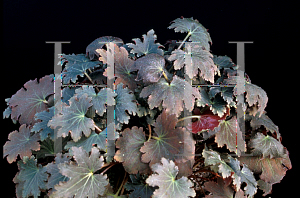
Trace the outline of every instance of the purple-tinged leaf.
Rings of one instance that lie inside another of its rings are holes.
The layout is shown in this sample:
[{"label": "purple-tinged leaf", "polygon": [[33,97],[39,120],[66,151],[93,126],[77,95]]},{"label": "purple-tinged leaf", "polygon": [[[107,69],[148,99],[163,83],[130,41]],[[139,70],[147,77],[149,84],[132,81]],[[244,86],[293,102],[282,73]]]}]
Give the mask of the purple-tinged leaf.
[{"label": "purple-tinged leaf", "polygon": [[[183,106],[191,112],[194,106],[195,98],[200,98],[199,91],[184,80],[179,77],[175,76],[170,84],[162,77],[157,83],[144,87],[139,96],[145,98],[149,96],[148,102],[150,109],[157,107],[162,103],[162,107],[166,108],[167,113],[172,114],[180,115],[183,110]],[[184,94],[189,93],[191,94]]]},{"label": "purple-tinged leaf", "polygon": [[89,60],[94,60],[98,59],[99,56],[99,52],[98,54],[97,49],[101,49],[104,45],[110,42],[114,42],[119,46],[121,46],[123,43],[122,39],[118,38],[119,37],[108,36],[104,36],[96,39],[92,42],[86,47],[86,56],[87,56],[91,59]]},{"label": "purple-tinged leaf", "polygon": [[144,143],[146,140],[142,127],[139,128],[135,126],[131,128],[133,129],[126,128],[122,133],[122,137],[119,138],[116,143],[116,147],[119,148],[114,157],[114,159],[120,162],[123,162],[123,165],[126,171],[130,174],[134,174],[141,173],[146,174],[150,173],[150,168],[148,164],[141,161],[142,152],[140,152],[140,148],[144,145]]},{"label": "purple-tinged leaf", "polygon": [[155,43],[157,37],[154,33],[154,30],[152,29],[147,32],[147,35],[144,34],[143,37],[143,43],[139,38],[133,39],[132,40],[136,43],[134,44],[130,43],[126,44],[131,48],[132,48],[131,53],[136,53],[138,58],[139,57],[145,54],[145,55],[149,54],[154,53],[158,54],[162,56],[164,53],[162,49],[160,49],[158,48],[163,46],[159,43]]},{"label": "purple-tinged leaf", "polygon": [[[175,60],[173,64],[174,64],[174,70],[178,70],[185,66],[185,71],[186,73],[191,79],[199,73],[199,76],[210,82],[214,83],[214,76],[217,70],[217,67],[212,60],[213,56],[209,51],[202,49],[202,46],[195,44],[191,43],[191,52],[188,52],[186,48],[184,51],[180,49],[176,49],[168,59],[169,60],[171,61]],[[188,64],[186,57],[188,53],[190,53],[191,59],[191,64]],[[200,74],[199,72],[200,69]]]},{"label": "purple-tinged leaf", "polygon": [[21,88],[17,93],[13,95],[9,101],[9,105],[12,109],[11,116],[12,119],[19,120],[20,124],[28,124],[28,125],[36,123],[34,117],[36,113],[41,112],[47,109],[47,104],[46,106],[47,101],[46,99],[50,94],[54,94],[54,87],[53,78],[49,76],[45,76],[39,80],[38,84],[37,79],[28,81],[24,84],[24,88]]},{"label": "purple-tinged leaf", "polygon": [[19,154],[22,160],[25,156],[30,157],[32,154],[32,150],[36,151],[40,149],[40,145],[38,141],[39,139],[40,141],[40,135],[38,134],[30,135],[30,127],[26,128],[26,124],[24,124],[20,126],[19,131],[14,131],[9,134],[8,139],[11,140],[6,142],[3,148],[3,156],[4,158],[7,154],[7,161],[10,163],[15,162]]}]

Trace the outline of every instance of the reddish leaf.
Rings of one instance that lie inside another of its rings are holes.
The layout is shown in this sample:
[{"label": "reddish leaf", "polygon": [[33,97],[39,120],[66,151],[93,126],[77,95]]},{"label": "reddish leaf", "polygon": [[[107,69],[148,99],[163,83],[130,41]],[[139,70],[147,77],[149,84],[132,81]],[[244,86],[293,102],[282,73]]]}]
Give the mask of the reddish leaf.
[{"label": "reddish leaf", "polygon": [[37,79],[28,81],[23,85],[27,89],[22,88],[15,94],[11,98],[9,101],[9,106],[12,108],[11,117],[16,120],[19,118],[20,124],[28,124],[28,125],[38,122],[34,118],[35,114],[43,111],[47,109],[47,105],[45,103],[47,102],[46,97],[54,93],[54,87],[53,78],[49,76],[45,76],[39,80],[38,84]]},{"label": "reddish leaf", "polygon": [[[230,183],[231,181],[231,178],[227,178],[223,180],[222,178],[218,178],[216,183],[212,181],[206,182],[204,186],[206,190],[207,190],[213,194],[211,195],[207,195],[204,197],[209,198],[232,198],[233,196],[233,190],[229,185]],[[230,181],[230,182],[225,182],[228,180]]]},{"label": "reddish leaf", "polygon": [[150,172],[150,168],[148,164],[146,163],[141,162],[141,158],[142,154],[139,149],[144,145],[145,140],[146,142],[145,136],[143,132],[143,128],[141,127],[139,128],[135,126],[131,128],[133,129],[126,128],[122,133],[122,137],[118,138],[116,142],[116,147],[119,148],[114,157],[116,161],[122,162],[125,169],[129,174],[133,174],[142,173],[147,174]]},{"label": "reddish leaf", "polygon": [[[115,83],[117,85],[122,82],[124,85],[128,85],[129,89],[133,90],[137,87],[136,80],[135,82],[136,75],[130,73],[135,70],[133,66],[134,65],[134,61],[128,57],[128,52],[124,47],[120,47],[120,49],[115,43],[114,45],[114,58],[115,68],[114,66],[115,72],[113,76],[118,77]],[[98,59],[101,61],[105,64],[107,64],[107,51],[103,49],[98,49],[95,51],[99,53],[101,57]],[[107,72],[107,68],[106,68],[104,73],[102,74],[107,77],[108,77]]]},{"label": "reddish leaf", "polygon": [[161,158],[164,157],[171,160],[175,161],[176,154],[182,154],[182,150],[183,144],[189,156],[184,156],[177,161],[185,162],[188,160],[192,160],[190,155],[193,154],[192,147],[195,143],[190,133],[182,127],[176,127],[177,119],[175,114],[168,115],[165,109],[157,118],[155,123],[153,124],[154,128],[154,132],[151,139],[143,144],[145,145],[141,147],[140,151],[144,153],[141,158],[142,162],[146,163],[150,162],[150,166],[156,163],[160,162]]},{"label": "reddish leaf", "polygon": [[9,134],[8,139],[11,140],[6,142],[3,148],[3,157],[7,155],[7,161],[10,163],[14,162],[19,154],[22,160],[24,156],[26,156],[30,157],[32,154],[31,150],[35,150],[36,151],[40,149],[40,145],[37,140],[40,140],[40,135],[36,133],[32,136],[30,136],[30,130],[29,126],[28,129],[25,124],[24,124],[20,126],[19,131],[14,131]]},{"label": "reddish leaf", "polygon": [[[211,111],[207,111],[202,114],[200,118],[195,122],[193,122],[187,126],[187,129],[191,131],[192,133],[196,133],[208,130],[213,130],[217,127],[218,127],[220,122],[223,120],[225,120],[226,116],[229,115],[230,111],[231,110],[227,109],[226,113],[221,117],[218,116],[213,114]],[[194,115],[200,115],[200,112],[198,108],[195,108],[194,113]]]}]

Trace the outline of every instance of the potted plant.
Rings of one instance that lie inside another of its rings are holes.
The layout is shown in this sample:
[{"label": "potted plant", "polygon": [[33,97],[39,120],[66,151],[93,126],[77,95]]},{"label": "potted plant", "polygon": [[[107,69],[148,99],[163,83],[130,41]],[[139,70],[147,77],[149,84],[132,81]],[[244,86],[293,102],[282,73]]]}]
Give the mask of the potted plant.
[{"label": "potted plant", "polygon": [[[260,188],[266,196],[271,193],[273,184],[280,182],[288,169],[292,167],[288,151],[281,143],[282,138],[277,127],[266,114],[265,109],[268,99],[266,92],[257,85],[252,84],[248,75],[240,72],[238,67],[229,57],[213,55],[210,51],[211,38],[207,30],[195,19],[183,17],[173,20],[168,28],[186,34],[182,41],[170,40],[164,46],[157,42],[154,29],[143,35],[143,39],[133,39],[134,43],[124,43],[122,39],[110,36],[100,37],[88,45],[85,54],[60,55],[63,70],[61,74],[62,80],[61,102],[54,99],[54,74],[26,82],[22,88],[6,100],[8,108],[3,112],[3,118],[11,118],[14,123],[20,123],[19,129],[10,133],[3,149],[3,155],[9,163],[17,162],[19,171],[13,179],[16,184],[16,197],[38,197],[42,195],[53,197],[140,197],[144,198],[157,197],[254,197]],[[61,146],[60,152],[56,152],[55,144]],[[246,114],[241,119],[238,110]]]}]

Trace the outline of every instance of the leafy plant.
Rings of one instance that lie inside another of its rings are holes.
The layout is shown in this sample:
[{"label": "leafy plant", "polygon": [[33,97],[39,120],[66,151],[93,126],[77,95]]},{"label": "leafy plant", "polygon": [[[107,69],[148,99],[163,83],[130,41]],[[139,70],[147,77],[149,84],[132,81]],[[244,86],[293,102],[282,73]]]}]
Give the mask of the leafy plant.
[{"label": "leafy plant", "polygon": [[[266,92],[258,86],[251,83],[250,79],[245,73],[245,78],[237,74],[238,67],[229,57],[213,55],[210,51],[211,38],[206,29],[195,19],[182,17],[173,21],[169,27],[177,32],[187,33],[182,42],[170,41],[164,46],[156,42],[157,38],[153,29],[144,34],[142,39],[133,39],[134,43],[123,44],[122,39],[110,36],[100,37],[87,46],[85,54],[61,55],[62,70],[62,103],[58,106],[54,105],[54,79],[52,75],[29,81],[15,94],[6,100],[8,107],[3,113],[3,118],[11,118],[14,123],[20,122],[19,131],[11,131],[3,148],[3,155],[9,163],[17,162],[19,170],[14,179],[17,197],[38,197],[46,194],[51,197],[92,197],[139,197],[143,198],[196,197],[253,197],[260,190],[264,191],[264,196],[271,193],[273,184],[280,182],[288,169],[292,168],[287,149],[281,143],[282,138],[277,127],[266,114],[265,109],[268,99]],[[108,88],[108,59],[112,54],[114,58],[114,88]],[[245,120],[239,118],[237,111],[242,106],[245,111]],[[109,124],[106,120],[114,108],[114,122]],[[62,151],[55,153],[55,142],[61,143]],[[114,50],[110,52],[108,42],[114,42]],[[245,122],[245,134],[241,129],[241,122]],[[116,149],[112,157],[107,150]],[[114,134],[108,134],[109,129],[113,129]],[[111,140],[115,144],[112,149]]]}]

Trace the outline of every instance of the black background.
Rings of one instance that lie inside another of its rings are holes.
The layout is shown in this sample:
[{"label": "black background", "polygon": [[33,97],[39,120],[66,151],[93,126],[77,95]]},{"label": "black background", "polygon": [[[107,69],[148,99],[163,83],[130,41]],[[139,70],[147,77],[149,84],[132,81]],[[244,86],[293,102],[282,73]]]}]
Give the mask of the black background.
[{"label": "black background", "polygon": [[[236,62],[236,44],[229,44],[228,41],[253,41],[254,43],[245,45],[245,64],[246,72],[250,77],[252,83],[262,87],[267,93],[269,100],[266,110],[269,116],[279,128],[283,138],[282,144],[289,150],[293,168],[286,175],[280,184],[273,185],[273,194],[266,197],[282,197],[281,193],[288,197],[297,195],[296,180],[296,169],[298,132],[297,121],[298,103],[297,78],[299,65],[296,54],[299,43],[296,39],[299,34],[297,6],[287,1],[134,1],[86,1],[74,2],[76,1],[39,1],[35,0],[27,1],[5,0],[3,8],[3,40],[2,61],[2,111],[6,108],[4,99],[12,96],[30,79],[40,78],[54,72],[54,45],[44,43],[48,41],[71,41],[71,44],[63,44],[62,52],[66,54],[76,53],[85,53],[86,46],[96,38],[109,35],[119,37],[126,43],[132,42],[132,38],[140,38],[152,28],[157,35],[157,42],[164,44],[168,39],[182,40],[186,34],[177,33],[167,28],[171,21],[182,16],[186,18],[193,17],[208,29],[213,42],[211,49],[212,53],[218,55],[226,55],[230,57]],[[1,162],[1,172],[7,175],[1,179],[5,188],[2,193],[7,192],[7,197],[14,197],[14,184],[12,180],[17,171],[16,162],[9,165],[5,158]],[[7,119],[2,122],[2,137],[1,142],[4,146],[9,132],[18,129],[19,125],[14,125]]]}]

